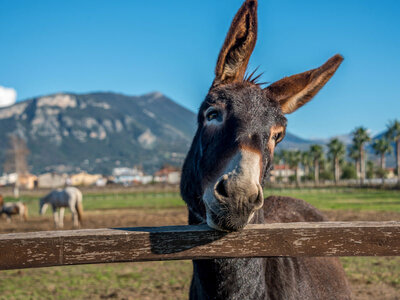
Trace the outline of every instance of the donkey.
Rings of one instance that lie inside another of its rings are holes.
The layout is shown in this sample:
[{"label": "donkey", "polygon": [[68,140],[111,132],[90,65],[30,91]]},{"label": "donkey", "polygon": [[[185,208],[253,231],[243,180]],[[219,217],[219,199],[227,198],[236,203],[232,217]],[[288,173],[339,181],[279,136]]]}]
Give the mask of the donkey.
[{"label": "donkey", "polygon": [[[52,206],[54,221],[56,228],[63,228],[64,224],[63,222],[64,216],[65,207],[69,207],[72,215],[73,223],[73,227],[79,227],[80,224],[81,226],[83,215],[82,198],[82,194],[80,190],[74,187],[66,187],[68,188],[54,190],[39,200],[39,214],[42,215],[46,212],[48,205]],[[59,214],[58,216],[57,209],[59,207]]]},{"label": "donkey", "polygon": [[[285,197],[273,196],[263,199],[263,186],[272,167],[273,155],[276,145],[284,138],[287,121],[284,115],[291,113],[308,102],[327,82],[335,72],[343,60],[342,56],[335,55],[319,68],[282,79],[263,89],[257,82],[258,76],[245,76],[247,65],[256,43],[257,29],[257,0],[246,0],[234,18],[219,55],[215,71],[215,78],[198,114],[198,128],[183,166],[181,185],[181,194],[188,207],[189,224],[197,224],[206,223],[214,229],[228,232],[241,230],[248,224],[259,224],[281,222],[325,221],[325,217],[316,209],[302,200]],[[350,299],[351,295],[348,283],[343,269],[338,259],[334,258],[271,257],[265,258],[216,259],[208,260],[193,260],[193,275],[190,290],[190,299],[342,299]]]}]

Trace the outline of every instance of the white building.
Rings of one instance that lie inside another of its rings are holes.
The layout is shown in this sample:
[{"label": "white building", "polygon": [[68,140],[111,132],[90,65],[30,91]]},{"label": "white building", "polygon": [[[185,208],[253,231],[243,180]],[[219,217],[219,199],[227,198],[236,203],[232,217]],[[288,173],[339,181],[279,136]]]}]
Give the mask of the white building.
[{"label": "white building", "polygon": [[16,183],[18,179],[18,174],[16,173],[11,173],[9,174],[4,174],[1,176],[0,177],[0,186],[2,186],[11,185]]},{"label": "white building", "polygon": [[112,173],[114,178],[114,182],[120,184],[126,185],[130,185],[134,183],[147,184],[153,181],[153,176],[147,175],[144,174],[143,171],[137,168],[130,168],[122,167],[120,168],[114,168]]}]

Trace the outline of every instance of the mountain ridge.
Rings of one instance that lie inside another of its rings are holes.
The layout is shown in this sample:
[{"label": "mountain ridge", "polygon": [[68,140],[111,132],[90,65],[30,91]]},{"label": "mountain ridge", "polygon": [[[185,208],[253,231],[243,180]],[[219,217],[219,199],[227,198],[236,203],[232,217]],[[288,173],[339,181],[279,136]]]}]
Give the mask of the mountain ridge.
[{"label": "mountain ridge", "polygon": [[[157,91],[138,96],[133,96],[120,93],[98,91],[89,93],[77,93],[65,92],[39,96],[20,101],[11,106],[0,109],[0,141],[7,141],[10,134],[18,135],[26,141],[30,151],[29,162],[34,173],[49,172],[74,172],[82,170],[110,174],[113,167],[138,165],[143,167],[146,172],[152,173],[164,164],[181,165],[188,150],[197,127],[196,114]],[[305,150],[316,141],[301,138],[288,132],[278,149],[294,149]],[[8,142],[2,142],[0,146],[0,172],[5,158]]]},{"label": "mountain ridge", "polygon": [[[29,162],[35,173],[48,171],[71,172],[83,169],[88,171],[109,173],[112,167],[120,165],[142,165],[147,171],[152,171],[164,163],[180,164],[185,154],[182,150],[189,147],[191,140],[190,134],[195,130],[195,118],[193,113],[162,94],[155,92],[139,96],[131,96],[109,92],[96,92],[87,94],[67,93],[59,93],[30,98],[0,110],[0,140],[7,141],[10,134],[15,134],[25,139],[31,152]],[[0,143],[0,161],[5,161],[6,143]]]}]

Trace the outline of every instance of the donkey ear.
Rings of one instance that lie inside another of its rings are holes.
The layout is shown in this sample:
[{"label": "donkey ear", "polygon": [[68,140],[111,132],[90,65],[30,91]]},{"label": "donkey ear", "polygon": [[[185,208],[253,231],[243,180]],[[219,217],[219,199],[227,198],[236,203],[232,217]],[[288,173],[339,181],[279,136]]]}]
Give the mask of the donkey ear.
[{"label": "donkey ear", "polygon": [[257,0],[246,0],[241,7],[234,18],[219,55],[215,72],[216,76],[212,86],[229,83],[237,81],[241,81],[244,77],[249,60],[255,46],[257,37]]},{"label": "donkey ear", "polygon": [[286,77],[272,84],[266,88],[264,90],[268,97],[274,99],[280,103],[283,113],[290,114],[311,100],[333,75],[343,60],[341,55],[337,54],[331,58],[324,64],[318,68],[288,77]]}]

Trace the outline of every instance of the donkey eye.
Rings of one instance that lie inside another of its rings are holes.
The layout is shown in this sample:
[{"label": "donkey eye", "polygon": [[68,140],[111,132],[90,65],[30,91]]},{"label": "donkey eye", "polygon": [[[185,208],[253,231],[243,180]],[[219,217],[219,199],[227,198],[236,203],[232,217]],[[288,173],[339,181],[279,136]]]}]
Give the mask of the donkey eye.
[{"label": "donkey eye", "polygon": [[218,112],[220,111],[214,110],[209,110],[211,111],[207,112],[206,117],[207,121],[211,121],[219,118],[220,113]]},{"label": "donkey eye", "polygon": [[274,141],[277,143],[278,143],[282,140],[283,136],[283,133],[281,132],[277,133],[273,136]]}]

